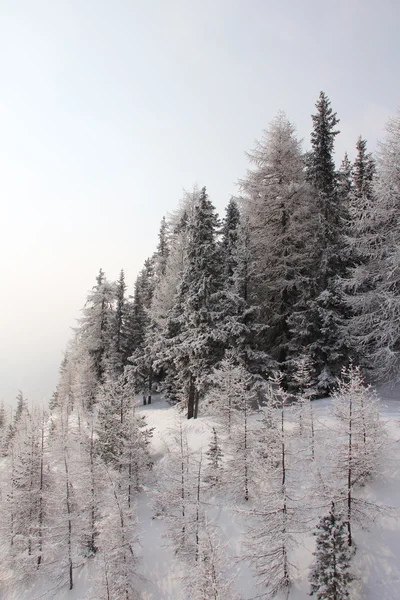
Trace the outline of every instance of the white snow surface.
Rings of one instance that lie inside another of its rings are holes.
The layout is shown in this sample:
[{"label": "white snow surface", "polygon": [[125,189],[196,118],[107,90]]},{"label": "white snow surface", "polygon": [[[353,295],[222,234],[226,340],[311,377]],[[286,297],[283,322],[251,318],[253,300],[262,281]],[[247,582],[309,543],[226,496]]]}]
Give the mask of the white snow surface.
[{"label": "white snow surface", "polygon": [[[154,477],[152,483],[137,497],[137,534],[140,541],[137,548],[140,559],[137,585],[141,600],[191,600],[183,588],[182,579],[185,573],[184,564],[174,555],[174,551],[165,535],[165,523],[156,517],[153,502],[153,492],[156,482]],[[400,518],[386,518],[369,524],[368,530],[355,530],[357,551],[352,564],[352,572],[358,577],[351,587],[350,600],[400,600]],[[209,503],[207,518],[218,526],[226,554],[232,558],[232,569],[230,575],[235,575],[235,587],[241,599],[246,600],[262,597],[263,590],[258,585],[250,569],[243,561],[237,560],[241,556],[246,528],[243,512],[249,508],[246,504],[234,506],[222,492]],[[388,442],[382,468],[377,478],[362,491],[364,497],[395,508],[398,517],[400,512],[400,397],[391,397],[383,389],[380,397],[381,417],[388,434]],[[154,397],[151,405],[138,407],[138,411],[146,417],[148,426],[154,428],[151,444],[151,453],[155,466],[168,459],[168,449],[174,443],[173,432],[180,418],[179,407],[170,407],[161,397]],[[300,544],[291,560],[297,567],[297,574],[289,595],[289,600],[306,600],[309,596],[308,576],[314,545],[314,539],[311,533],[303,536]],[[92,582],[96,574],[96,562],[92,561],[75,570],[75,588],[71,591],[63,590],[54,595],[54,600],[94,600]],[[197,420],[183,420],[190,448],[194,451],[201,449],[207,450],[214,421],[213,417],[201,414]],[[330,400],[324,399],[313,402],[321,440],[332,419],[329,412]],[[46,582],[42,582],[29,591],[19,589],[0,597],[4,600],[40,600],[46,590]],[[277,600],[285,600],[287,595],[277,595]]]}]

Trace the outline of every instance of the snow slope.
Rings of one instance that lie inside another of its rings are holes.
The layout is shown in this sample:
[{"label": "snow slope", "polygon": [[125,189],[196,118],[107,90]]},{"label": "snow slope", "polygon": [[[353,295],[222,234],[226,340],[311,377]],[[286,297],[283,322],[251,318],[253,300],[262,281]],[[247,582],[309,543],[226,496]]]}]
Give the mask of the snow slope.
[{"label": "snow slope", "polygon": [[[359,578],[353,586],[351,598],[370,600],[400,600],[400,521],[387,518],[371,524],[368,531],[356,531],[357,552],[353,564],[353,570]],[[139,534],[141,538],[142,572],[148,580],[143,586],[144,600],[175,600],[182,597],[181,577],[184,571],[171,550],[166,548],[167,540],[162,536],[165,531],[163,522],[152,518],[151,489],[141,495],[138,504]],[[400,401],[389,397],[381,397],[381,416],[388,434],[388,441],[383,469],[378,478],[362,492],[369,499],[400,509]],[[154,427],[152,447],[154,461],[161,460],[172,441],[171,435],[179,417],[178,409],[169,407],[162,399],[156,399],[152,405],[138,408],[145,415],[149,426]],[[232,558],[240,556],[246,525],[240,513],[240,507],[231,507],[226,501],[209,509],[209,516],[216,521],[227,545],[226,549]],[[298,575],[290,594],[291,600],[304,600],[308,598],[309,586],[307,579],[309,564],[312,559],[313,539],[311,535],[305,535],[294,559],[298,567]],[[193,450],[206,449],[214,420],[207,416],[200,416],[197,420],[183,421],[188,437],[189,445]],[[236,588],[245,600],[261,595],[262,590],[257,585],[249,569],[243,562],[238,562]],[[329,413],[330,400],[319,400],[314,403],[321,438],[324,438],[324,428],[329,428],[331,420]]]},{"label": "snow slope", "polygon": [[[168,458],[168,450],[174,442],[173,435],[180,418],[178,407],[170,407],[162,398],[156,397],[151,405],[138,407],[138,411],[145,416],[149,427],[154,427],[150,453],[155,464],[153,479],[137,499],[138,537],[140,541],[137,550],[140,557],[138,587],[142,600],[190,600],[190,596],[183,591],[182,578],[185,574],[185,567],[175,554],[165,535],[166,527],[162,519],[156,517],[153,501],[158,469]],[[370,524],[368,531],[355,530],[357,549],[352,568],[358,578],[352,587],[351,600],[400,600],[400,521],[393,518],[387,518]],[[210,501],[207,511],[207,518],[218,525],[227,554],[232,560],[231,575],[235,575],[235,588],[243,600],[259,597],[263,590],[258,586],[249,568],[243,561],[237,560],[243,553],[243,542],[246,530],[244,514],[249,505],[233,505],[223,494]],[[393,506],[400,512],[400,401],[386,396],[381,396],[381,414],[388,436],[384,463],[378,477],[361,492],[367,499]],[[288,597],[292,600],[304,600],[308,597],[309,585],[307,579],[314,543],[311,533],[301,535],[301,542],[292,559],[297,568],[295,581]],[[85,600],[94,598],[91,583],[96,575],[94,562],[75,570],[76,588],[70,592],[65,590],[53,597],[59,600]],[[207,448],[214,420],[211,416],[202,415],[196,420],[180,420],[186,431],[190,448],[194,451]],[[314,404],[320,446],[323,450],[323,439],[332,424],[329,410],[330,400],[318,400]],[[5,600],[39,600],[43,595],[46,585],[43,581],[31,591],[17,590],[1,598]],[[283,596],[277,596],[278,600],[283,600]]]}]

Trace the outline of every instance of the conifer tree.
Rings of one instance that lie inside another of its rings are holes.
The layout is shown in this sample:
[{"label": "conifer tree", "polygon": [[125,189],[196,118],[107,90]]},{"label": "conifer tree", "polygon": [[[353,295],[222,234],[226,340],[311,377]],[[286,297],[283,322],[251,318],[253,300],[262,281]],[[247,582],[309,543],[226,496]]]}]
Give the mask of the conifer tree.
[{"label": "conifer tree", "polygon": [[295,496],[292,491],[294,476],[294,455],[291,446],[291,436],[287,428],[286,418],[288,395],[282,387],[282,373],[277,372],[270,378],[267,393],[268,409],[274,409],[266,412],[264,423],[266,427],[263,438],[268,445],[262,450],[254,468],[256,475],[254,479],[257,492],[257,502],[248,515],[253,519],[246,538],[247,553],[246,558],[253,567],[259,584],[267,597],[273,598],[280,590],[288,594],[293,580],[293,572],[290,554],[298,543],[298,533],[303,529]]},{"label": "conifer tree", "polygon": [[374,208],[374,195],[373,182],[375,174],[375,162],[371,154],[367,152],[367,143],[360,136],[356,144],[357,155],[351,172],[352,178],[347,198],[349,205],[345,241],[347,246],[348,268],[347,272],[341,283],[349,315],[346,325],[346,329],[350,342],[352,358],[364,366],[368,366],[368,359],[359,341],[363,329],[361,325],[363,319],[362,314],[364,310],[365,302],[374,288],[374,281],[370,271],[371,212]]},{"label": "conifer tree", "polygon": [[248,290],[250,303],[261,307],[261,321],[268,326],[264,331],[264,350],[270,350],[273,358],[285,369],[289,355],[296,352],[291,325],[289,319],[294,307],[305,303],[310,289],[310,274],[314,276],[315,258],[314,194],[305,180],[303,159],[299,140],[295,137],[295,129],[282,112],[269,125],[262,139],[248,156],[255,169],[248,172],[247,179],[240,183],[245,196],[243,200],[244,209],[249,225],[250,259],[250,285]]},{"label": "conifer tree", "polygon": [[16,400],[17,402],[17,406],[15,410],[14,421],[14,425],[18,424],[22,417],[28,413],[28,407],[26,397],[25,399],[21,390],[18,393]]},{"label": "conifer tree", "polygon": [[124,271],[121,270],[119,278],[115,285],[115,310],[111,316],[110,329],[111,340],[106,358],[106,369],[109,376],[116,377],[121,374],[126,363],[129,351],[128,346],[127,334],[126,330],[127,326],[126,320],[127,304],[125,295],[127,287],[125,281]]},{"label": "conifer tree", "polygon": [[297,356],[301,353],[300,348],[307,346],[316,370],[316,382],[319,393],[327,393],[333,386],[342,366],[348,359],[349,350],[343,326],[345,315],[345,308],[340,294],[339,277],[344,274],[347,265],[343,239],[343,228],[346,214],[343,196],[339,193],[338,176],[335,169],[334,156],[334,140],[339,132],[336,128],[338,120],[330,105],[330,101],[322,91],[316,104],[316,114],[312,115],[313,129],[311,136],[312,151],[307,154],[307,178],[316,195],[316,218],[314,222],[315,232],[313,241],[316,257],[309,298],[305,303],[299,303],[290,318],[293,337],[297,339]]},{"label": "conifer tree", "polygon": [[111,347],[112,339],[111,326],[113,315],[113,311],[115,296],[115,287],[107,281],[104,273],[101,268],[96,279],[96,284],[92,289],[88,296],[83,312],[83,316],[79,321],[79,327],[77,331],[79,339],[79,343],[83,351],[87,352],[92,362],[94,372],[98,383],[103,381],[106,368],[106,359]]},{"label": "conifer tree", "polygon": [[271,358],[264,348],[266,326],[261,323],[259,306],[250,304],[248,291],[250,278],[250,255],[248,225],[245,219],[241,219],[236,201],[232,198],[227,209],[222,229],[221,252],[222,259],[221,288],[216,295],[216,310],[214,314],[214,335],[218,340],[221,349],[225,349],[225,356],[234,356],[253,376],[254,381],[258,381],[266,376],[271,366]]},{"label": "conifer tree", "polygon": [[213,315],[216,309],[216,293],[220,286],[220,255],[216,240],[218,220],[215,210],[204,188],[203,188],[192,219],[189,223],[189,240],[186,259],[181,280],[168,326],[170,339],[167,353],[174,365],[184,391],[188,418],[197,418],[200,395],[204,394],[206,380],[212,367],[222,355],[221,345],[215,334],[213,326]]},{"label": "conifer tree", "polygon": [[336,503],[341,502],[346,513],[346,523],[348,534],[348,546],[353,545],[352,525],[354,520],[363,523],[377,510],[375,505],[360,498],[355,495],[356,490],[375,475],[378,467],[383,438],[376,395],[370,386],[366,386],[361,375],[360,368],[351,366],[343,369],[341,378],[333,395],[332,408],[337,424],[335,433],[333,458],[334,464],[333,470],[337,478],[334,484]]},{"label": "conifer tree", "polygon": [[347,543],[346,534],[345,523],[342,518],[336,511],[334,503],[332,503],[329,515],[322,517],[317,527],[316,538],[316,550],[314,553],[315,559],[309,576],[309,580],[311,584],[311,589],[310,596],[315,595],[318,600],[345,600],[349,598],[349,585],[354,578],[349,572],[351,557],[351,553]]},{"label": "conifer tree", "polygon": [[357,192],[358,209],[352,220],[356,233],[356,243],[359,250],[359,261],[352,271],[349,283],[350,292],[348,300],[353,312],[350,327],[353,344],[359,347],[363,356],[363,365],[368,368],[370,376],[379,381],[396,380],[399,372],[398,341],[400,337],[398,324],[400,312],[398,266],[399,261],[398,244],[400,233],[397,216],[399,209],[400,185],[399,169],[400,161],[400,115],[389,120],[386,127],[387,137],[380,145],[376,165],[376,175],[371,183],[374,167],[373,161],[366,151],[363,141],[359,144],[359,165],[357,180],[361,192]]},{"label": "conifer tree", "polygon": [[204,481],[212,488],[221,484],[222,478],[222,458],[223,454],[218,437],[216,428],[213,426],[212,433],[212,437],[206,455],[208,464],[205,469]]},{"label": "conifer tree", "polygon": [[148,332],[150,324],[149,312],[151,305],[154,288],[154,264],[153,259],[146,259],[145,263],[136,280],[133,302],[130,308],[129,319],[130,341],[130,345],[133,351],[132,356],[129,357],[129,361],[133,366],[131,370],[135,377],[135,382],[136,392],[142,392],[146,402],[147,396],[151,396],[152,382],[152,363],[151,358],[146,350],[146,336]]}]

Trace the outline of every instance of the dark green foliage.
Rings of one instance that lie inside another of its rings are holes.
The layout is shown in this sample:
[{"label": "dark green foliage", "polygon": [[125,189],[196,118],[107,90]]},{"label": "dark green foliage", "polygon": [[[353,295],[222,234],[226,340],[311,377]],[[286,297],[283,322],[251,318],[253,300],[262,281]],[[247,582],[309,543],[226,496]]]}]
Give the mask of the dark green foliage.
[{"label": "dark green foliage", "polygon": [[317,527],[316,538],[316,551],[314,552],[315,560],[313,564],[309,578],[311,585],[311,590],[310,595],[316,595],[317,600],[345,600],[350,598],[348,587],[354,578],[349,571],[351,557],[351,553],[347,544],[347,539],[346,524],[336,512],[333,501],[332,506],[328,516],[322,517]]}]

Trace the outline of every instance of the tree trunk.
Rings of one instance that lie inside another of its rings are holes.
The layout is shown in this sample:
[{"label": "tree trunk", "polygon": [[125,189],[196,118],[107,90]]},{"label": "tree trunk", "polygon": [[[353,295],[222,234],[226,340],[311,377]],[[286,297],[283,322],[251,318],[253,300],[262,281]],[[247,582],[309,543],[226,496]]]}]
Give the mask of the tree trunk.
[{"label": "tree trunk", "polygon": [[352,545],[351,520],[352,496],[352,400],[350,397],[349,408],[349,418],[348,441],[348,463],[347,498],[347,508],[348,514],[347,516],[348,544],[350,548]]},{"label": "tree trunk", "polygon": [[39,513],[38,517],[39,525],[38,531],[39,545],[38,549],[39,551],[37,562],[37,566],[38,570],[42,561],[43,537],[43,500],[44,478],[44,414],[43,414],[41,431],[40,470],[40,476],[39,499]]},{"label": "tree trunk", "polygon": [[194,378],[192,374],[190,372],[189,378],[189,382],[188,403],[188,408],[187,417],[188,419],[193,418],[194,414],[195,394]]},{"label": "tree trunk", "polygon": [[194,411],[194,418],[197,419],[198,415],[199,403],[199,399],[200,395],[198,390],[196,389],[195,388],[194,394],[195,398]]},{"label": "tree trunk", "polygon": [[149,371],[148,386],[148,404],[151,404],[152,400],[152,384],[153,372],[151,366]]},{"label": "tree trunk", "polygon": [[72,590],[73,588],[73,573],[72,550],[72,527],[71,512],[70,497],[69,476],[67,459],[66,452],[66,447],[64,450],[64,460],[66,479],[66,503],[68,519],[68,535],[67,539],[68,551],[69,575],[69,589]]}]

